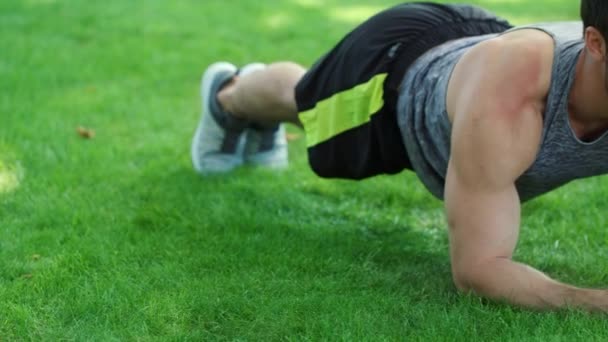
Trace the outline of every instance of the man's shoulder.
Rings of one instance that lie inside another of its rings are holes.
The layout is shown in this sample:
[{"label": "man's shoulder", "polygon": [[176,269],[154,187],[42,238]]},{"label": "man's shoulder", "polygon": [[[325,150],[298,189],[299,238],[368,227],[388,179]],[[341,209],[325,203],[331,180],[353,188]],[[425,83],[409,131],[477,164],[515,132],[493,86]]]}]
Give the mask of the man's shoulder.
[{"label": "man's shoulder", "polygon": [[554,39],[548,33],[535,29],[522,29],[505,33],[495,39],[491,48],[495,51],[487,52],[493,54],[498,61],[496,76],[502,78],[508,84],[512,85],[516,91],[515,94],[522,96],[531,96],[537,98],[544,98],[549,89],[551,78],[554,59],[555,45]]},{"label": "man's shoulder", "polygon": [[516,166],[517,170],[524,169],[532,162],[542,131],[542,113],[550,85],[553,64],[554,44],[551,36],[539,30],[517,30],[482,42],[465,54],[455,69],[448,87],[448,112],[453,122],[470,122],[469,126],[461,124],[453,126],[453,135],[459,130],[472,130],[477,123],[485,122],[483,130],[493,134],[479,133],[479,138],[487,150],[491,147],[504,152],[508,155],[516,153],[501,145],[505,142],[512,142],[516,140],[524,145],[520,150],[525,150]]},{"label": "man's shoulder", "polygon": [[506,32],[498,36],[494,39],[495,43],[495,47],[504,49],[505,53],[511,52],[528,56],[541,55],[544,53],[552,53],[555,48],[555,41],[551,34],[543,30],[533,27],[521,27]]},{"label": "man's shoulder", "polygon": [[477,45],[472,52],[480,58],[489,58],[501,64],[500,66],[527,67],[541,67],[548,64],[550,68],[553,62],[553,55],[555,48],[555,43],[551,35],[543,31],[535,29],[519,29],[517,30],[509,31],[494,38],[485,41]]},{"label": "man's shoulder", "polygon": [[551,79],[555,47],[554,39],[548,34],[542,31],[533,29],[523,29],[512,31],[480,43],[469,51],[467,55],[461,59],[462,69],[468,70],[464,73],[471,76],[477,73],[478,77],[469,77],[460,79],[468,83],[467,79],[478,84],[473,86],[489,97],[499,97],[505,100],[519,102],[526,100],[535,100],[544,99],[549,89]]}]

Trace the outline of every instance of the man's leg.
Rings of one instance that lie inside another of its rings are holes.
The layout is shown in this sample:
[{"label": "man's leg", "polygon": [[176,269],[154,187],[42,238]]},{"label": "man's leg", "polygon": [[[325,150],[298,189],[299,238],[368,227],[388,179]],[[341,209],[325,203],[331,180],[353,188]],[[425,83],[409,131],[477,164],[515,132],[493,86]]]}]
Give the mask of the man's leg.
[{"label": "man's leg", "polygon": [[295,97],[295,87],[306,71],[302,66],[291,62],[281,62],[268,65],[265,69],[255,71],[243,76],[237,76],[219,91],[217,98],[223,110],[237,118],[253,122],[267,123],[288,122],[301,126],[298,116],[298,112]]}]

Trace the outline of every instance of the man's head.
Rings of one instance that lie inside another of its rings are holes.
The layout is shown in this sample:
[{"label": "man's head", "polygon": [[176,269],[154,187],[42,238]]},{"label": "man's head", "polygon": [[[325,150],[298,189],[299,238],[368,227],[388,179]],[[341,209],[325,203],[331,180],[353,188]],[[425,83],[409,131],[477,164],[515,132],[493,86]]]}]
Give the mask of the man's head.
[{"label": "man's head", "polygon": [[592,58],[598,62],[603,62],[604,66],[604,88],[608,90],[608,62],[606,38],[608,35],[608,0],[581,0],[581,17],[584,27],[584,38],[587,51]]},{"label": "man's head", "polygon": [[581,16],[584,26],[584,38],[590,53],[596,55],[606,56],[606,42],[605,38],[608,37],[608,0],[581,0]]},{"label": "man's head", "polygon": [[585,29],[589,27],[593,27],[597,29],[604,37],[608,37],[608,1],[604,0],[581,0],[581,18],[583,22]]}]

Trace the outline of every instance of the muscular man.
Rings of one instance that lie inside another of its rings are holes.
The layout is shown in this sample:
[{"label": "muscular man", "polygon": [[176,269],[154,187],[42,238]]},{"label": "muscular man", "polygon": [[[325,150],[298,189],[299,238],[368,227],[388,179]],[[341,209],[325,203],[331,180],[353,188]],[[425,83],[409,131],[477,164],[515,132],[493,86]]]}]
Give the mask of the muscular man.
[{"label": "muscular man", "polygon": [[309,160],[312,168],[319,176],[359,179],[381,174],[394,174],[406,169],[413,170],[432,194],[444,200],[448,220],[453,279],[458,289],[523,306],[541,309],[572,307],[608,312],[608,291],[579,288],[558,282],[531,267],[512,260],[520,223],[520,203],[556,188],[572,180],[608,172],[608,83],[607,66],[608,2],[601,0],[581,0],[582,23],[560,23],[513,28],[505,21],[479,8],[471,6],[413,3],[396,6],[373,17],[354,30],[307,72],[300,66],[289,62],[249,66],[240,71],[228,63],[218,63],[209,67],[203,78],[203,118],[193,141],[192,154],[195,169],[202,173],[227,171],[246,161],[278,168],[286,165],[286,150],[278,122],[291,122],[302,126],[306,132]]}]

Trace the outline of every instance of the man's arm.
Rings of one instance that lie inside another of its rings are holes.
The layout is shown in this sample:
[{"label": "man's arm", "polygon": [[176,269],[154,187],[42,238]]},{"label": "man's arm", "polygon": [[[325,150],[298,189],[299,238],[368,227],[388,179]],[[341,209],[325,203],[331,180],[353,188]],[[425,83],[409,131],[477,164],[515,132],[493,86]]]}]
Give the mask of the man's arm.
[{"label": "man's arm", "polygon": [[566,307],[579,307],[594,311],[608,311],[608,295],[605,291],[580,289],[557,282],[531,267],[511,260],[517,240],[519,220],[519,203],[517,194],[513,186],[491,191],[475,191],[464,182],[458,179],[457,172],[452,172],[446,199],[450,228],[450,238],[453,276],[458,288],[464,291],[472,291],[479,295],[492,299],[505,300],[513,304],[539,309],[548,309]]},{"label": "man's arm", "polygon": [[551,39],[543,33],[520,32],[513,36],[506,35],[502,38],[482,44],[463,57],[453,74],[448,95],[448,106],[453,122],[451,158],[447,173],[445,199],[449,226],[453,277],[458,288],[464,291],[472,291],[481,296],[531,308],[544,309],[575,307],[596,311],[608,311],[608,291],[581,289],[558,282],[530,267],[511,260],[518,238],[520,219],[520,201],[514,182],[535,160],[542,132],[542,104],[549,85],[553,48]]}]

